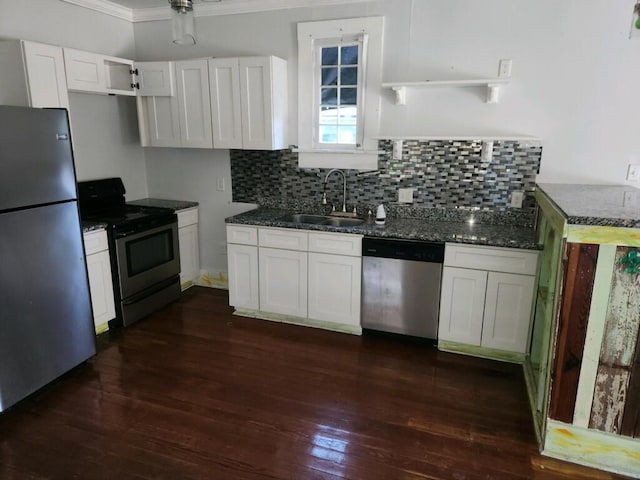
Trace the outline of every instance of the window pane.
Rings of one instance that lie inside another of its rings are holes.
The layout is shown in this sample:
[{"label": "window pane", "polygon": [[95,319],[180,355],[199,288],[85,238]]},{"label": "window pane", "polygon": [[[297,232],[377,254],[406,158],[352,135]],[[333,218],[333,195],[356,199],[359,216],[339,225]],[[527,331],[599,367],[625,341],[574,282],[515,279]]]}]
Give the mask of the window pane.
[{"label": "window pane", "polygon": [[[321,104],[326,105],[337,105],[337,88],[321,88]],[[355,90],[354,88],[350,90]]]},{"label": "window pane", "polygon": [[327,47],[322,49],[322,65],[338,65],[338,47]]},{"label": "window pane", "polygon": [[320,125],[320,143],[337,143],[337,127],[333,126],[326,126]]},{"label": "window pane", "polygon": [[340,105],[357,105],[357,88],[341,88],[341,96]]},{"label": "window pane", "polygon": [[326,107],[322,106],[320,112],[320,124],[327,125],[336,125],[338,117],[338,109],[335,107]]},{"label": "window pane", "polygon": [[323,86],[326,85],[336,85],[337,83],[338,67],[332,67],[330,68],[322,68],[322,77],[321,81]]},{"label": "window pane", "polygon": [[358,64],[358,48],[357,44],[352,46],[346,46],[341,48],[341,64],[346,65],[354,65]]},{"label": "window pane", "polygon": [[357,111],[356,107],[342,107],[339,109],[338,120],[338,125],[357,125]]},{"label": "window pane", "polygon": [[357,85],[357,67],[344,67],[340,69],[340,79],[341,85]]},{"label": "window pane", "polygon": [[337,133],[338,143],[345,144],[356,144],[356,126],[340,126]]}]

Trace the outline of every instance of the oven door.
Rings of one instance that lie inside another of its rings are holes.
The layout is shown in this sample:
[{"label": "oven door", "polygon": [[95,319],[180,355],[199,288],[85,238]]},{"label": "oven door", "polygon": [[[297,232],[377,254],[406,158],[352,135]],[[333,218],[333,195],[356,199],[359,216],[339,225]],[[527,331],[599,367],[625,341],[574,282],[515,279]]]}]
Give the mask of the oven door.
[{"label": "oven door", "polygon": [[124,300],[131,296],[151,287],[180,273],[180,266],[177,221],[122,237],[116,239],[117,268],[119,277],[121,299]]}]

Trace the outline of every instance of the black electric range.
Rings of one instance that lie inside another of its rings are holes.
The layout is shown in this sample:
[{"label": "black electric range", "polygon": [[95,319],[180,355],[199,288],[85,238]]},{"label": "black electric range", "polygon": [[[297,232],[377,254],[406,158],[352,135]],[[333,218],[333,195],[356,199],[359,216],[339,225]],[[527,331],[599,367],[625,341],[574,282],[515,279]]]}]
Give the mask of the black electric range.
[{"label": "black electric range", "polygon": [[176,215],[171,209],[156,207],[146,207],[127,204],[125,200],[125,188],[121,178],[107,178],[78,183],[78,196],[82,220],[106,223],[116,306],[116,319],[109,323],[110,327],[123,325],[127,326],[178,298],[180,294],[180,265]]}]

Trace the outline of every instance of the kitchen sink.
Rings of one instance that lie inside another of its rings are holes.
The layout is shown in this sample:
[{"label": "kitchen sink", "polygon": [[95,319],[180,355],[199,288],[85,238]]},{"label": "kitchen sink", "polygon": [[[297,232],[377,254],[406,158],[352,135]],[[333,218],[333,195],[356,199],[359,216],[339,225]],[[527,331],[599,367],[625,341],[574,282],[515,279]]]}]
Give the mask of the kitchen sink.
[{"label": "kitchen sink", "polygon": [[335,226],[353,226],[363,224],[364,220],[356,218],[331,217],[330,217],[328,217],[322,224],[330,225]]},{"label": "kitchen sink", "polygon": [[308,214],[292,214],[281,218],[282,221],[301,224],[331,225],[332,226],[354,226],[364,223],[364,219],[316,215]]},{"label": "kitchen sink", "polygon": [[324,222],[329,217],[319,215],[303,214],[293,214],[291,215],[287,215],[280,220],[287,222],[295,223],[314,224],[320,224]]}]

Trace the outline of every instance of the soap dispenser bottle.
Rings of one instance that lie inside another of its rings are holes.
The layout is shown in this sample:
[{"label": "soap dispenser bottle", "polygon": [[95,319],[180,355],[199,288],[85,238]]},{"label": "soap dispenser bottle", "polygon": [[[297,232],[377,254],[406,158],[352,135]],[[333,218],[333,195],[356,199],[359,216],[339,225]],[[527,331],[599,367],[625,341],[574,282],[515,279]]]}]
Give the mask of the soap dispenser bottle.
[{"label": "soap dispenser bottle", "polygon": [[380,204],[377,208],[376,214],[376,218],[375,223],[379,225],[384,225],[386,218],[386,213],[383,204]]}]

